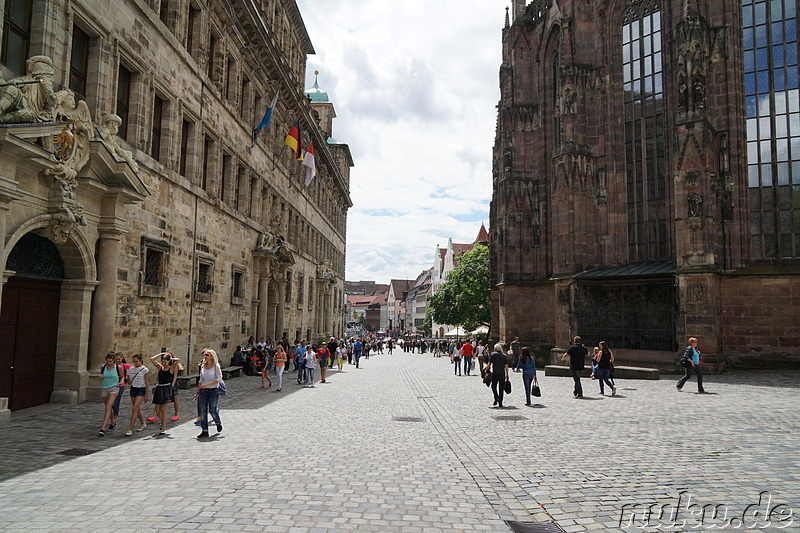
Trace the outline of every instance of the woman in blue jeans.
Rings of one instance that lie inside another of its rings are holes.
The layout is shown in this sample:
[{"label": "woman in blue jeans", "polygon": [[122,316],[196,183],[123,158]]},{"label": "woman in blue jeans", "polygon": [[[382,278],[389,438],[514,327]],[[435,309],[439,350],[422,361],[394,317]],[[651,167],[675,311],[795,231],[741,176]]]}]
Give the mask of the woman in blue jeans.
[{"label": "woman in blue jeans", "polygon": [[200,368],[197,393],[196,395],[198,403],[198,414],[202,431],[198,438],[204,438],[209,436],[208,429],[208,415],[210,413],[216,424],[217,432],[222,432],[222,426],[217,406],[219,398],[219,385],[222,380],[222,375],[216,352],[212,349],[204,349],[202,352],[202,362]]},{"label": "woman in blue jeans", "polygon": [[594,357],[594,359],[598,364],[596,372],[597,378],[599,382],[601,395],[604,395],[604,384],[607,384],[611,388],[612,396],[616,396],[616,388],[614,383],[611,378],[612,363],[614,362],[614,355],[607,346],[606,341],[600,341],[599,345],[600,351]]},{"label": "woman in blue jeans", "polygon": [[519,360],[516,367],[516,370],[522,370],[522,375],[526,398],[526,405],[531,406],[531,392],[532,384],[536,376],[536,372],[535,361],[528,348],[524,347],[521,351]]}]

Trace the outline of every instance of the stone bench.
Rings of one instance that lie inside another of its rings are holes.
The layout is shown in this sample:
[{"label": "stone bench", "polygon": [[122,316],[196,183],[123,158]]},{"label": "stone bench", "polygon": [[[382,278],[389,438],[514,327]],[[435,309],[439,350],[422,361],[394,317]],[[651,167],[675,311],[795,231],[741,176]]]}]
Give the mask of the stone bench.
[{"label": "stone bench", "polygon": [[[615,378],[624,379],[637,379],[660,380],[660,373],[658,369],[652,368],[635,367],[627,366],[614,366]],[[547,365],[545,368],[545,376],[568,377],[572,377],[572,374],[568,366],[554,365]],[[589,377],[592,371],[588,365],[582,373],[582,377]]]},{"label": "stone bench", "polygon": [[229,366],[231,367],[222,368],[221,370],[224,380],[226,380],[237,377],[241,377],[243,368],[242,366]]},{"label": "stone bench", "polygon": [[177,378],[177,382],[179,389],[190,389],[196,387],[199,379],[197,373],[192,375],[180,376]]}]

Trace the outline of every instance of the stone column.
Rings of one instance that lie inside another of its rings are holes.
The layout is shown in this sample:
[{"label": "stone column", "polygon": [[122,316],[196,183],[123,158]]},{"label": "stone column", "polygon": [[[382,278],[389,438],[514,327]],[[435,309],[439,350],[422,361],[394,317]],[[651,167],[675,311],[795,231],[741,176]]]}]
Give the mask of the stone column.
[{"label": "stone column", "polygon": [[56,357],[56,368],[53,391],[50,398],[51,403],[75,403],[86,399],[99,400],[100,380],[89,380],[90,373],[97,373],[104,361],[93,358],[89,359],[89,368],[87,372],[87,364],[89,341],[89,325],[92,313],[92,292],[100,286],[96,280],[69,279],[62,281]]},{"label": "stone column", "polygon": [[278,340],[280,340],[284,330],[285,301],[286,295],[286,289],[287,283],[285,277],[282,278],[284,279],[278,278],[277,285],[277,298],[275,335]]},{"label": "stone column", "polygon": [[[6,253],[5,249],[6,235],[6,215],[9,208],[5,205],[0,203],[0,273],[2,273],[6,266]],[[0,286],[0,307],[2,304],[2,298],[3,288],[9,276],[3,275]]]},{"label": "stone column", "polygon": [[259,278],[258,289],[258,307],[256,328],[256,338],[258,339],[262,336],[267,337],[268,335],[267,331],[268,301],[268,291],[269,277],[265,274],[261,274]]},{"label": "stone column", "polygon": [[115,344],[114,339],[116,311],[117,307],[117,274],[122,230],[115,228],[105,228],[101,228],[96,257],[98,285],[95,291],[92,312],[92,322],[90,336],[91,353],[89,357],[90,363],[90,369],[98,368],[103,364],[105,354],[114,349]]}]

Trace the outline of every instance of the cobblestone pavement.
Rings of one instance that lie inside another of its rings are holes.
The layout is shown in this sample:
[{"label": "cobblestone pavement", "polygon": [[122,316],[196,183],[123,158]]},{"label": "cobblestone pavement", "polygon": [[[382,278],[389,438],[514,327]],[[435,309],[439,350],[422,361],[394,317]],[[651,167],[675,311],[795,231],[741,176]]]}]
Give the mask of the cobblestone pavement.
[{"label": "cobblestone pavement", "polygon": [[[358,370],[351,366],[311,389],[295,385],[293,373],[286,376],[283,393],[258,388],[258,378],[244,377],[228,381],[230,393],[220,404],[224,431],[216,437],[197,441],[189,391],[182,391],[183,418],[160,438],[154,426],[127,439],[119,427],[102,438],[96,436],[101,407],[94,403],[63,407],[18,419],[0,431],[0,531],[132,531],[176,530],[317,533],[337,531],[414,532],[512,531],[506,521],[554,522],[566,531],[638,531],[680,531],[719,528],[727,508],[730,528],[800,531],[800,422],[798,418],[798,373],[741,373],[707,377],[707,395],[698,395],[693,381],[677,393],[672,375],[657,381],[620,380],[617,397],[600,397],[596,381],[584,380],[585,400],[572,399],[570,378],[541,377],[542,397],[531,407],[525,407],[520,374],[511,374],[514,390],[503,410],[491,408],[491,392],[475,377],[456,377],[447,358],[398,353],[372,357]],[[90,455],[74,457],[58,454],[69,449],[97,450]],[[699,524],[703,505],[719,506],[716,518],[709,511]],[[667,511],[651,514],[645,525],[645,508]],[[776,522],[793,510],[792,521]],[[762,510],[773,510],[771,525]],[[672,507],[681,511],[670,519]]]}]

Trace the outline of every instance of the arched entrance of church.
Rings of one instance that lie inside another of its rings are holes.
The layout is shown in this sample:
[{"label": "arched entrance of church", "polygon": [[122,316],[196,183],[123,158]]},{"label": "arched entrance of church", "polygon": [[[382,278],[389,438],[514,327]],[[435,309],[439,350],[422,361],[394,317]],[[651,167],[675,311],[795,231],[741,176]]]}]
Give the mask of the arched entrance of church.
[{"label": "arched entrance of church", "polygon": [[5,269],[14,273],[3,286],[2,305],[0,315],[0,396],[9,397],[10,409],[17,410],[47,403],[54,389],[62,282],[65,276],[64,262],[56,246],[50,240],[29,232],[18,241],[8,256]]}]

